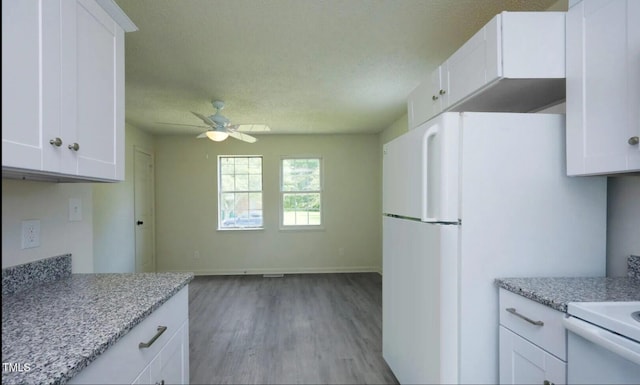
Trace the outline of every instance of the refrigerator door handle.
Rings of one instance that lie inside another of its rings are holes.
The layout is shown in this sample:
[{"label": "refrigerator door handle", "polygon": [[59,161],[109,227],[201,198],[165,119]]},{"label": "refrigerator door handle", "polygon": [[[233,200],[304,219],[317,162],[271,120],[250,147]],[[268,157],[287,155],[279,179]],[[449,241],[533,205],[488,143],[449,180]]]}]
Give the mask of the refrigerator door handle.
[{"label": "refrigerator door handle", "polygon": [[436,222],[439,220],[435,217],[429,217],[429,203],[428,205],[429,197],[429,180],[430,176],[429,169],[429,153],[428,155],[429,140],[439,134],[439,125],[435,124],[426,131],[422,141],[422,192],[421,196],[422,202],[422,222]]}]

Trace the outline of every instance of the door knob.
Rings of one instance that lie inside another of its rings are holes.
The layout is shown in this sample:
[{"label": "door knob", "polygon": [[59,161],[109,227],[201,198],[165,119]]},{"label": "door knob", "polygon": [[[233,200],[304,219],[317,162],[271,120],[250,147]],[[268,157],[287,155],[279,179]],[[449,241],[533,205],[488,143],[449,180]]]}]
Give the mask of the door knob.
[{"label": "door knob", "polygon": [[636,145],[640,142],[640,138],[637,136],[633,136],[628,139],[628,144],[631,145]]},{"label": "door knob", "polygon": [[433,95],[432,98],[433,101],[438,100],[438,96]]},{"label": "door knob", "polygon": [[143,221],[137,221],[137,225],[143,225]]},{"label": "door knob", "polygon": [[69,149],[74,151],[78,151],[80,147],[78,143],[74,143],[69,145],[68,146]]}]

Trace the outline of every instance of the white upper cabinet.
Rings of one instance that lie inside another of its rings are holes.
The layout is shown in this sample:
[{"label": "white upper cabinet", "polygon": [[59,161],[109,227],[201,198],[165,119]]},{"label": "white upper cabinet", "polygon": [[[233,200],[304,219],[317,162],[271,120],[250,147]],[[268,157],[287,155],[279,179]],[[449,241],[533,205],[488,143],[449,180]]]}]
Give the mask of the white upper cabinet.
[{"label": "white upper cabinet", "polygon": [[562,101],[565,97],[565,12],[502,12],[496,16],[461,47],[408,96],[409,127],[414,128],[439,113],[445,111],[528,112]]},{"label": "white upper cabinet", "polygon": [[20,0],[2,0],[2,154],[3,176],[5,166],[47,171],[59,169],[61,156],[55,147],[47,142],[59,136],[60,126],[60,25],[59,2],[47,0],[36,1]]},{"label": "white upper cabinet", "polygon": [[116,181],[124,180],[124,29],[94,0],[2,0],[2,96],[2,156],[3,176],[45,180]]},{"label": "white upper cabinet", "polygon": [[445,92],[443,84],[441,82],[442,77],[441,74],[442,68],[440,65],[431,75],[429,80],[422,83],[409,95],[408,102],[408,123],[410,128],[415,128],[417,127],[442,111],[447,96]]},{"label": "white upper cabinet", "polygon": [[567,94],[566,103],[567,125],[567,175],[585,175],[608,174],[640,171],[640,60],[640,3],[636,0],[585,0],[572,5],[567,15]]}]

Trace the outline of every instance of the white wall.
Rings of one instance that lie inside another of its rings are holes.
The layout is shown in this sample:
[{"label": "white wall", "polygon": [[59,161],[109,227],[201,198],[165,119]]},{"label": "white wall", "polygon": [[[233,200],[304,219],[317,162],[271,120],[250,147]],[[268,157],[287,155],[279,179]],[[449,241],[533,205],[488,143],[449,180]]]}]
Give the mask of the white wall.
[{"label": "white wall", "polygon": [[[68,253],[72,253],[72,272],[77,273],[88,273],[93,272],[92,195],[92,184],[78,183],[57,183],[37,182],[3,179],[2,184],[2,268],[18,265],[50,257]],[[21,250],[21,221],[30,219],[37,219],[41,221],[40,235],[40,247]],[[82,221],[74,222],[68,221],[69,198],[79,198],[82,203]]]},{"label": "white wall", "polygon": [[607,276],[627,276],[627,259],[629,255],[640,255],[640,176],[620,176],[608,178],[608,210],[607,233]]},{"label": "white wall", "polygon": [[[627,272],[627,260],[630,255],[640,255],[640,176],[621,175],[623,176],[609,176],[607,182],[607,228],[606,275],[611,277],[626,276]],[[566,113],[566,107],[565,102],[539,111],[543,113]]]},{"label": "white wall", "polygon": [[93,243],[94,269],[96,273],[114,273],[135,272],[134,182],[134,148],[138,147],[152,153],[153,149],[153,136],[133,126],[126,124],[125,182],[110,184],[94,184],[93,197],[94,210],[93,231]]},{"label": "white wall", "polygon": [[[249,144],[232,139],[220,143],[189,137],[169,136],[157,137],[155,142],[156,188],[156,250],[158,271],[192,271],[198,274],[227,274],[289,272],[379,271],[381,266],[380,154],[377,134],[367,135],[261,135],[257,143]],[[263,200],[265,229],[256,231],[217,231],[217,184],[216,167],[218,155],[263,155]],[[324,230],[291,231],[279,229],[279,163],[282,155],[317,155],[323,157],[324,190],[323,194]],[[193,255],[199,251],[199,259]]]},{"label": "white wall", "polygon": [[395,121],[392,125],[388,127],[380,133],[380,149],[382,149],[382,145],[399,136],[407,132],[408,130],[408,114],[405,114]]}]

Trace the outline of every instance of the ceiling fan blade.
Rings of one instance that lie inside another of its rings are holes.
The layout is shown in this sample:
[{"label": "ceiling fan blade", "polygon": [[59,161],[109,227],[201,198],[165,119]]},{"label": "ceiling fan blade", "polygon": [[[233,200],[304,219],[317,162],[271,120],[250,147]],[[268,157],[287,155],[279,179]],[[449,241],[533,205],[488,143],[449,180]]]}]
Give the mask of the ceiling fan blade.
[{"label": "ceiling fan blade", "polygon": [[194,115],[198,117],[206,124],[212,127],[217,127],[217,124],[208,117],[205,116],[196,112],[191,111]]},{"label": "ceiling fan blade", "polygon": [[254,137],[240,132],[229,130],[227,131],[230,137],[232,137],[248,143],[254,143],[258,140]]},{"label": "ceiling fan blade", "polygon": [[196,138],[200,139],[201,138],[206,138],[207,136],[206,137],[206,132],[202,132],[204,133],[199,134]]},{"label": "ceiling fan blade", "polygon": [[156,124],[168,125],[173,126],[180,126],[193,127],[209,129],[211,127],[207,126],[200,125],[182,124],[176,123],[160,122],[156,122]]},{"label": "ceiling fan blade", "polygon": [[269,132],[270,130],[269,126],[264,124],[235,124],[228,127],[231,129],[241,132],[254,132],[252,133],[261,132]]}]

